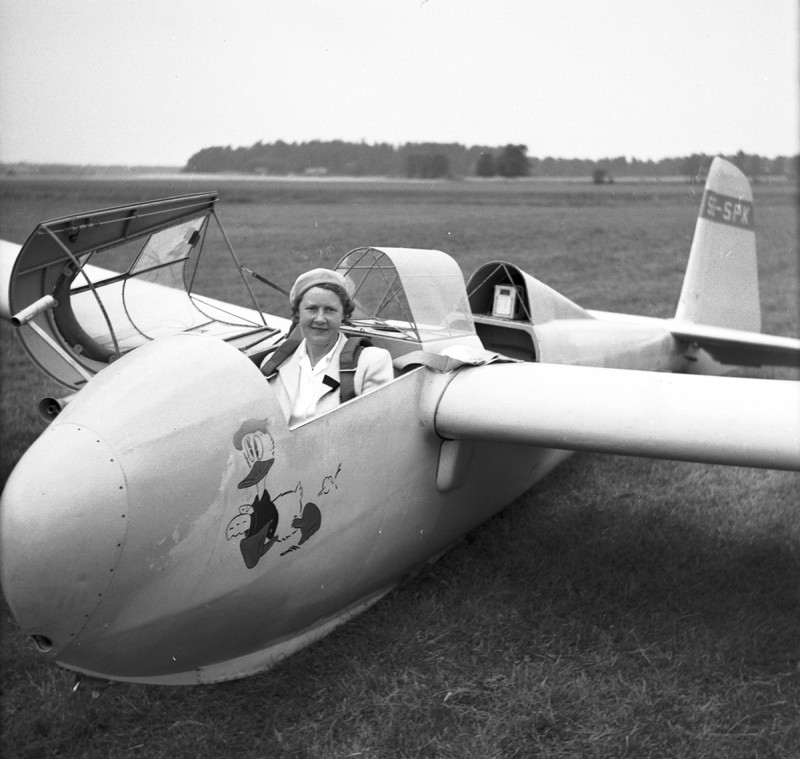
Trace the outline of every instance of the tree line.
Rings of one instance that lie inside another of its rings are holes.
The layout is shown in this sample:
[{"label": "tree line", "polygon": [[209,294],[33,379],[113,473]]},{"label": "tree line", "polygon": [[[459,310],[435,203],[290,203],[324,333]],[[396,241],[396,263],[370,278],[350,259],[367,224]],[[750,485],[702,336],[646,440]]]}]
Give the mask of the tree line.
[{"label": "tree line", "polygon": [[399,147],[386,143],[369,144],[344,142],[339,140],[289,143],[280,140],[273,143],[258,142],[249,147],[214,146],[202,149],[190,157],[185,167],[186,172],[234,172],[265,175],[324,174],[351,176],[411,176],[428,177],[465,176],[473,173],[474,164],[482,151],[490,148],[468,147],[454,143],[407,143]]},{"label": "tree line", "polygon": [[[501,177],[551,177],[582,178],[593,177],[595,181],[612,181],[613,177],[667,177],[682,176],[703,179],[714,156],[704,154],[667,158],[656,161],[617,156],[601,160],[527,156],[528,146],[510,144],[498,147],[482,146],[466,146],[456,143],[408,143],[398,146],[387,143],[368,144],[339,141],[285,142],[280,140],[273,143],[258,142],[249,147],[214,146],[201,149],[189,158],[183,171],[195,173],[235,173],[265,175],[320,175],[408,177],[412,178]],[[728,157],[752,179],[773,176],[797,177],[800,156],[781,156],[769,158],[740,151]]]}]

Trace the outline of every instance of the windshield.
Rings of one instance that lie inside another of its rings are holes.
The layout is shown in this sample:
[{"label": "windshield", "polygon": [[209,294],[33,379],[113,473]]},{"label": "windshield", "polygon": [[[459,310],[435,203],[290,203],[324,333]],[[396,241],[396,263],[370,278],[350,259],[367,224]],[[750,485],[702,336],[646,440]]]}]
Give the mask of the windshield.
[{"label": "windshield", "polygon": [[352,251],[340,261],[337,268],[352,284],[356,308],[351,321],[357,326],[395,332],[404,337],[422,342],[472,335],[475,331],[461,271],[452,259],[439,251],[431,250],[384,248],[360,248]]}]

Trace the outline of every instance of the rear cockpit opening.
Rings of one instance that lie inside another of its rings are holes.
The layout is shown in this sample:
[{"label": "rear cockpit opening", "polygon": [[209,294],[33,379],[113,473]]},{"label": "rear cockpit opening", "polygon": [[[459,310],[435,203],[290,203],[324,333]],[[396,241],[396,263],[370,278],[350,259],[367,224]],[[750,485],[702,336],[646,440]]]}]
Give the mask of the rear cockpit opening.
[{"label": "rear cockpit opening", "polygon": [[514,265],[503,262],[491,262],[478,268],[467,282],[467,292],[477,334],[486,349],[515,359],[534,362],[537,356],[532,329],[533,319],[527,282],[528,276]]},{"label": "rear cockpit opening", "polygon": [[524,273],[514,265],[501,262],[493,262],[479,267],[468,280],[467,289],[470,307],[474,315],[485,316],[510,320],[532,322]]}]

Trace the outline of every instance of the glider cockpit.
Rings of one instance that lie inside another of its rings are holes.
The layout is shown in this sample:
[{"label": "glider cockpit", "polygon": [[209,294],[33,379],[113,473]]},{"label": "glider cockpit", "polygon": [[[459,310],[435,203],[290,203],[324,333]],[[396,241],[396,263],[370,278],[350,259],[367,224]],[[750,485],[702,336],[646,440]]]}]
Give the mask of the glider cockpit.
[{"label": "glider cockpit", "polygon": [[[249,284],[248,274],[280,290],[277,286],[241,265],[215,213],[216,193],[206,193],[138,203],[41,222],[0,274],[5,300],[0,307],[16,324],[26,352],[45,373],[74,391],[115,360],[156,339],[184,333],[210,335],[223,340],[253,359],[277,346],[291,326],[287,318],[265,314]],[[437,250],[359,247],[344,256],[336,267],[351,283],[356,307],[352,320],[342,329],[347,334],[367,337],[377,346],[386,348],[395,359],[413,352],[440,353],[453,343],[481,350],[460,268],[450,256]],[[219,249],[226,247],[234,265],[223,269],[214,260]]]}]

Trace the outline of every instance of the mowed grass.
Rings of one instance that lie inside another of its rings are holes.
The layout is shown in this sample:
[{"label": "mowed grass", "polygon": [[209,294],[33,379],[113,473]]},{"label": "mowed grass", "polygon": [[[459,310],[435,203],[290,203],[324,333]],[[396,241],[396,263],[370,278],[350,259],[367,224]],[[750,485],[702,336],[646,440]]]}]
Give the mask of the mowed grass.
[{"label": "mowed grass", "polygon": [[[800,747],[800,476],[790,473],[578,454],[527,494],[366,613],[268,673],[236,682],[191,688],[115,685],[95,699],[70,695],[71,675],[43,662],[3,608],[3,755],[11,757],[795,757]],[[686,184],[622,184],[606,187],[554,183],[270,182],[179,177],[157,180],[7,180],[0,188],[0,237],[20,242],[43,219],[117,203],[219,188],[221,218],[244,264],[287,286],[305,267],[334,264],[348,249],[365,244],[437,248],[454,255],[466,276],[485,260],[510,260],[587,307],[669,317],[677,301],[702,189]],[[794,187],[758,185],[755,189],[764,331],[798,335],[798,263]],[[35,374],[7,325],[3,323],[3,477],[44,426],[34,414],[38,397],[58,387]],[[763,370],[762,376],[797,378],[792,370]],[[282,297],[268,297],[266,304],[284,314]]]}]

